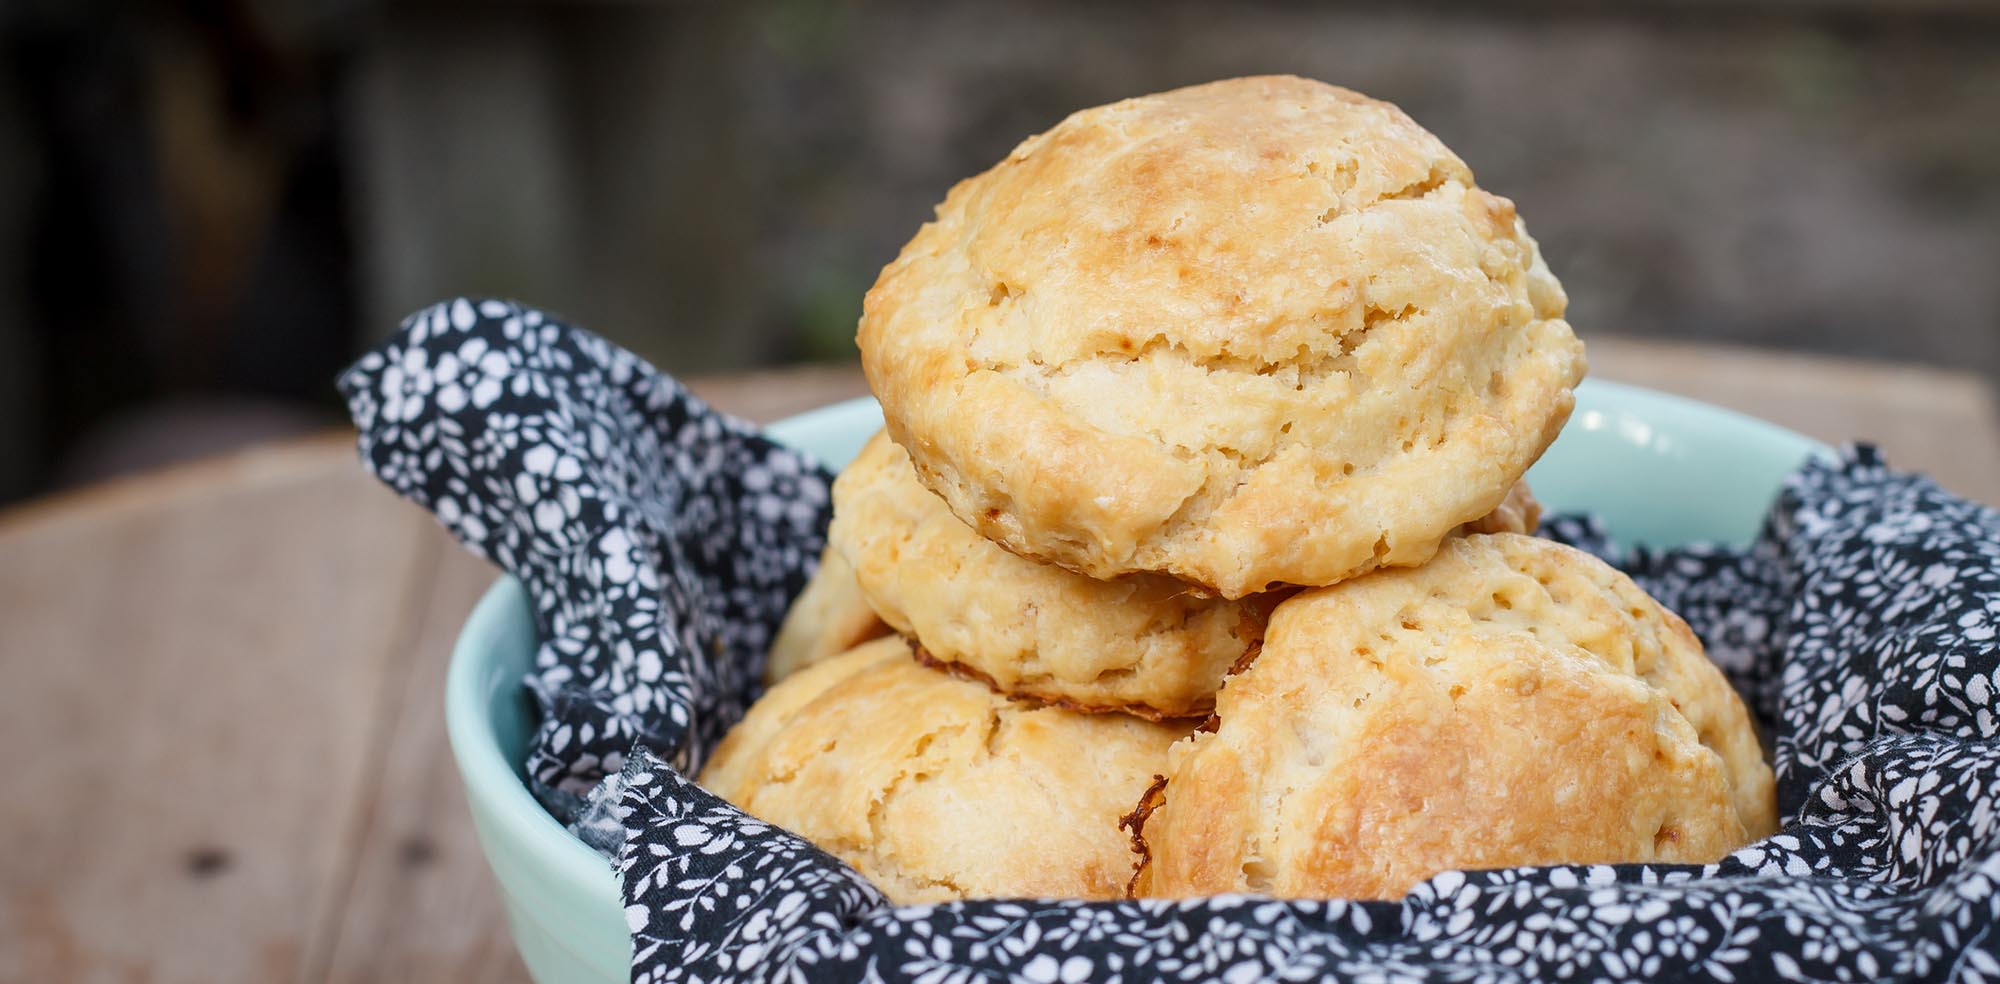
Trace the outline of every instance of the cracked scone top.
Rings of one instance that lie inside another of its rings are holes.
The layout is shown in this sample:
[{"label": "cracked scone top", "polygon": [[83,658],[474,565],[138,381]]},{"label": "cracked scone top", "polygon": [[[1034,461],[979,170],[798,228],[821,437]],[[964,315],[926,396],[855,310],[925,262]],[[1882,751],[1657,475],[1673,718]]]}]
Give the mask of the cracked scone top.
[{"label": "cracked scone top", "polygon": [[1320,82],[1274,76],[1211,83],[1087,110],[1024,142],[992,170],[960,183],[867,294],[857,342],[892,435],[959,518],[1008,548],[1102,579],[1142,570],[1170,574],[1238,598],[1278,584],[1327,585],[1376,567],[1422,564],[1452,528],[1490,512],[1562,427],[1584,368],[1581,346],[1562,317],[1566,299],[1506,200],[1478,189],[1464,163],[1395,107]]},{"label": "cracked scone top", "polygon": [[1111,898],[1122,896],[1134,857],[1117,824],[1139,788],[1164,767],[1166,748],[1186,731],[1119,714],[1099,715],[1012,703],[981,685],[922,667],[900,637],[886,637],[799,670],[774,686],[729,733],[700,777],[700,784],[754,816],[793,831],[856,868],[898,905],[993,897]]},{"label": "cracked scone top", "polygon": [[1451,540],[1429,564],[1410,571],[1387,571],[1294,596],[1274,611],[1262,655],[1219,692],[1216,729],[1175,746],[1163,793],[1149,794],[1140,833],[1151,858],[1134,883],[1139,894],[1174,897],[1245,891],[1284,897],[1394,897],[1441,870],[1555,863],[1709,862],[1776,827],[1773,779],[1743,706],[1687,627],[1620,573],[1581,551],[1532,537],[1500,534]]}]

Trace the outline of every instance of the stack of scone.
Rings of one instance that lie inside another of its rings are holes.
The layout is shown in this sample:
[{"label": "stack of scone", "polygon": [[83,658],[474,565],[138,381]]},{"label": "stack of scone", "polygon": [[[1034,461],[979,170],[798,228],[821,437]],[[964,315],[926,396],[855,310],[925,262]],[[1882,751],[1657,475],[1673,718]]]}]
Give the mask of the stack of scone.
[{"label": "stack of scone", "polygon": [[1247,78],[1184,89],[1079,112],[955,189],[869,292],[857,341],[887,424],[837,481],[829,551],[771,654],[772,688],[722,745],[701,779],[720,795],[848,860],[900,903],[989,896],[1106,897],[1254,892],[1282,896],[1394,897],[1441,869],[1525,864],[1712,860],[1775,827],[1772,778],[1742,705],[1682,621],[1596,558],[1534,536],[1538,510],[1519,481],[1568,418],[1584,355],[1563,315],[1566,299],[1507,201],[1479,189],[1462,161],[1393,106],[1301,78]]}]

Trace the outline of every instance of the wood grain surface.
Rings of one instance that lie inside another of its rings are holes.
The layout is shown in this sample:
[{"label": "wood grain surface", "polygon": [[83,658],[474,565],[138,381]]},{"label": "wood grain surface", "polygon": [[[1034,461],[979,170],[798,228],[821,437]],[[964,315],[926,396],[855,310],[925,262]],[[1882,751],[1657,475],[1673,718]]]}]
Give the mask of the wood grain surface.
[{"label": "wood grain surface", "polygon": [[[0,818],[0,982],[129,981],[525,981],[473,836],[444,737],[441,690],[451,639],[495,570],[453,546],[428,517],[379,486],[357,466],[349,435],[335,434],[127,479],[0,514],[0,745],[13,753]],[[1744,351],[1591,338],[1593,372],[1728,405],[1827,440],[1873,439],[1901,466],[1931,471],[1964,495],[2000,503],[2000,421],[1991,392],[1970,374]],[[836,366],[700,380],[695,388],[718,406],[761,422],[865,391],[856,370]]]}]

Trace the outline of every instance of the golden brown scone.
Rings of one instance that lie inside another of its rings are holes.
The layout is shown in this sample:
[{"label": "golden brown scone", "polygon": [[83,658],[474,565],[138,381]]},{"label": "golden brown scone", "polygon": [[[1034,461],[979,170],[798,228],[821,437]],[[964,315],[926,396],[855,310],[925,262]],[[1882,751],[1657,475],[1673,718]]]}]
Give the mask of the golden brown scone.
[{"label": "golden brown scone", "polygon": [[768,686],[805,667],[855,647],[865,641],[887,634],[890,629],[864,599],[852,569],[842,553],[829,544],[822,554],[818,568],[790,607],[769,650],[765,679]]},{"label": "golden brown scone", "polygon": [[1223,81],[1085,110],[1019,145],[1001,164],[958,185],[867,294],[857,343],[892,436],[958,517],[1008,548],[1102,579],[1140,571],[1168,573],[1238,599],[1280,584],[1327,585],[1377,567],[1421,564],[1453,528],[1491,512],[1564,424],[1586,363],[1564,315],[1566,299],[1507,200],[1478,189],[1464,163],[1395,107],[1317,81],[1267,76]]},{"label": "golden brown scone", "polygon": [[1153,717],[1206,715],[1227,670],[1262,638],[1265,620],[1276,599],[1265,595],[1230,602],[1170,577],[1142,574],[1104,582],[1013,554],[974,532],[918,481],[905,453],[878,433],[836,480],[830,541],[850,562],[862,596],[896,630],[917,640],[931,658],[971,672],[1006,693],[1097,710],[1127,709]]},{"label": "golden brown scone", "polygon": [[727,736],[700,777],[701,784],[749,813],[799,834],[855,867],[900,905],[988,897],[1111,898],[1121,896],[1134,858],[1116,822],[1148,777],[1164,768],[1166,748],[1186,731],[1123,715],[1094,715],[1010,702],[981,685],[929,669],[911,659],[907,641],[889,636],[804,669],[774,686]]},{"label": "golden brown scone", "polygon": [[[1164,575],[1139,574],[1105,582],[1010,553],[965,525],[919,482],[903,450],[878,433],[843,472],[834,487],[834,520],[828,539],[850,563],[865,602],[896,630],[919,641],[928,657],[1004,692],[1088,710],[1121,710],[1155,718],[1208,714],[1224,675],[1261,640],[1270,609],[1283,595],[1274,592],[1230,602]],[[1493,514],[1473,524],[1485,530],[1531,531],[1539,510],[1523,485]]]},{"label": "golden brown scone", "polygon": [[1616,571],[1582,552],[1542,539],[1502,533],[1451,540],[1422,568],[1377,574],[1298,595],[1277,607],[1260,658],[1220,691],[1217,729],[1174,746],[1162,803],[1142,824],[1150,860],[1134,885],[1141,894],[1180,896],[1246,891],[1282,896],[1394,897],[1441,870],[1549,863],[1708,862],[1775,828],[1773,781],[1743,706],[1685,625]]}]

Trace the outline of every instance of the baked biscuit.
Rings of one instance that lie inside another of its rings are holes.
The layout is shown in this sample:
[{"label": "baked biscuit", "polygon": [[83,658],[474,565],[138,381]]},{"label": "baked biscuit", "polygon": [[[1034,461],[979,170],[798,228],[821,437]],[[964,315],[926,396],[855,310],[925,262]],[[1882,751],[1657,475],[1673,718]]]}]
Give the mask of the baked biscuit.
[{"label": "baked biscuit", "polygon": [[[895,630],[918,641],[928,658],[1010,694],[1087,710],[1120,710],[1154,718],[1208,714],[1225,674],[1261,640],[1270,609],[1283,595],[1273,592],[1230,602],[1170,577],[1142,573],[1104,582],[1010,553],[960,522],[916,477],[903,450],[878,433],[836,480],[830,542],[850,563],[862,597]],[[1540,510],[1522,484],[1495,513],[1473,524],[1489,531],[1532,531]]]},{"label": "baked biscuit", "polygon": [[857,341],[892,437],[959,518],[1010,549],[1104,580],[1133,572],[1165,572],[1236,599],[1280,585],[1328,585],[1374,568],[1422,564],[1453,528],[1491,512],[1562,427],[1586,364],[1564,315],[1566,299],[1507,200],[1480,190],[1459,158],[1392,105],[1298,77],[1263,77],[1215,82],[1082,111],[1021,144],[995,168],[958,184],[867,294]]},{"label": "baked biscuit", "polygon": [[1221,689],[1215,730],[1176,745],[1162,796],[1156,786],[1135,821],[1150,859],[1135,881],[1135,892],[1165,897],[1249,891],[1277,896],[1394,897],[1441,870],[1550,863],[1709,862],[1776,827],[1772,782],[1744,707],[1684,624],[1607,564],[1546,539],[1501,534],[1454,539],[1420,569],[1385,572],[1297,595],[1276,608],[1260,659]]},{"label": "baked biscuit", "polygon": [[1165,750],[1186,731],[1123,715],[1095,715],[1010,702],[981,685],[926,668],[911,659],[906,641],[890,636],[803,669],[773,687],[725,738],[699,780],[708,789],[767,822],[793,830],[853,866],[900,905],[988,897],[1112,898],[1122,895],[1134,858],[1116,823],[1149,776],[1165,768]]},{"label": "baked biscuit", "polygon": [[1153,717],[1206,715],[1226,671],[1260,640],[1273,598],[1265,595],[1230,602],[1170,577],[1143,573],[1105,582],[1015,555],[971,530],[918,481],[903,450],[878,433],[836,480],[830,542],[850,563],[862,595],[894,630],[917,639],[928,656],[1011,694],[1093,710],[1127,710]]},{"label": "baked biscuit", "polygon": [[822,554],[818,568],[790,607],[769,650],[765,678],[767,686],[800,669],[850,649],[865,641],[887,634],[890,630],[864,599],[853,571],[840,551],[829,545]]}]

